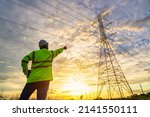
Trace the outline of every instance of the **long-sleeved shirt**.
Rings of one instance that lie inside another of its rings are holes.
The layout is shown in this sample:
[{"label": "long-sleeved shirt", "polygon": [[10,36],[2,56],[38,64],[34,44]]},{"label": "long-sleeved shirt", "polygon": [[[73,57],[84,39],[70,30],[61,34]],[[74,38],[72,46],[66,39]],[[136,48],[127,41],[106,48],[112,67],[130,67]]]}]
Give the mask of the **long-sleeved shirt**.
[{"label": "long-sleeved shirt", "polygon": [[[53,80],[52,69],[52,63],[54,58],[64,50],[63,48],[59,48],[61,49],[54,50],[42,49],[34,51],[25,56],[22,60],[22,65],[21,63],[23,72],[27,77],[28,75],[27,82],[28,83],[43,81],[47,81],[47,80],[51,81]],[[29,61],[32,61],[31,71],[29,75],[28,65]]]}]

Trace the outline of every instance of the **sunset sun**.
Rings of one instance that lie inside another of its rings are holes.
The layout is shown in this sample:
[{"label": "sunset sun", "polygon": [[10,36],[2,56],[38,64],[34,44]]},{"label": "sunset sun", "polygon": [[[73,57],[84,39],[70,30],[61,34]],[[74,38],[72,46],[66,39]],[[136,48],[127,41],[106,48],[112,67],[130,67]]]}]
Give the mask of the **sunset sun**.
[{"label": "sunset sun", "polygon": [[62,88],[63,91],[68,91],[69,93],[69,95],[74,96],[82,95],[84,93],[88,93],[90,90],[90,88],[86,83],[78,81],[72,78],[71,78],[69,79],[68,80],[66,84],[64,84],[64,86]]}]

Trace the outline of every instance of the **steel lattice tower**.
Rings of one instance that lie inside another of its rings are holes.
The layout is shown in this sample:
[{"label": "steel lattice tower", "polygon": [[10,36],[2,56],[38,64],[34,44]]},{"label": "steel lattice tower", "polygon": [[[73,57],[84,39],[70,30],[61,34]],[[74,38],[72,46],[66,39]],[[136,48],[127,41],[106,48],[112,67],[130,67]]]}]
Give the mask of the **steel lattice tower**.
[{"label": "steel lattice tower", "polygon": [[127,95],[132,95],[133,93],[133,92],[119,64],[116,58],[112,48],[108,41],[108,39],[106,35],[103,23],[101,13],[98,17],[99,28],[100,34],[100,42],[99,49],[100,47],[99,54],[99,66],[98,75],[97,98],[100,98],[102,94],[102,91],[105,90],[107,92],[108,96],[107,98],[110,99],[118,97],[121,98],[125,97]]}]

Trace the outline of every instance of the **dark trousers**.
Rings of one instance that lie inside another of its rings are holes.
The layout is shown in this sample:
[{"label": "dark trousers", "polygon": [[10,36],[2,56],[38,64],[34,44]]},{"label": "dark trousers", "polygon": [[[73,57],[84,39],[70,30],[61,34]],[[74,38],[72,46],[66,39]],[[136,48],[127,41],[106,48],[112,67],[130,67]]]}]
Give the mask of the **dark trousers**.
[{"label": "dark trousers", "polygon": [[20,96],[19,100],[28,100],[34,91],[37,90],[37,100],[45,100],[47,95],[47,92],[49,88],[49,81],[39,81],[41,82],[30,83],[26,83],[26,85],[25,85],[23,90]]}]

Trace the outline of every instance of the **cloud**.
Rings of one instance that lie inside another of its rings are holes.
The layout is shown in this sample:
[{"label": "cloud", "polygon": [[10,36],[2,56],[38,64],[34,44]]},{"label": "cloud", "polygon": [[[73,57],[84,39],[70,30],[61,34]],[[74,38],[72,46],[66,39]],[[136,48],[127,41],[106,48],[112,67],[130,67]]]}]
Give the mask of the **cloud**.
[{"label": "cloud", "polygon": [[[94,44],[97,38],[93,36],[89,37],[95,30],[93,27],[90,27],[91,21],[88,21],[88,19],[70,10],[59,4],[54,0],[48,3],[55,5],[65,11],[84,20],[84,22],[77,18],[74,18],[70,15],[66,14],[59,10],[49,6],[40,1],[34,0],[33,1],[27,0],[19,0],[13,1],[27,7],[24,8],[6,1],[2,0],[0,3],[0,9],[1,17],[29,26],[33,27],[42,31],[33,30],[26,27],[21,26],[3,21],[0,20],[0,63],[1,67],[0,72],[0,77],[1,85],[4,89],[9,90],[20,90],[25,82],[25,76],[23,76],[21,69],[20,62],[23,56],[36,49],[38,49],[38,41],[42,38],[46,39],[49,43],[51,49],[56,49],[65,45],[68,45],[68,50],[65,51],[54,60],[53,69],[54,76],[54,80],[52,84],[53,91],[54,95],[57,91],[59,91],[61,86],[63,86],[68,78],[73,77],[77,80],[81,80],[90,86],[95,86],[97,80],[97,76],[99,57],[98,59],[99,51],[99,47]],[[111,13],[109,18],[114,21],[116,17],[122,17],[121,13],[117,12],[116,16],[114,12],[116,10],[120,11],[118,7],[113,4],[117,2],[117,0],[110,1],[110,0],[102,1],[104,0],[81,0],[73,1],[67,0],[63,2],[72,8],[76,11],[80,11],[84,15],[90,18],[92,18],[99,12],[104,8],[108,8],[107,10]],[[121,18],[127,20],[121,20],[119,24],[117,19],[115,22],[117,31],[128,31],[138,33],[144,35],[145,26],[149,25],[149,17],[143,19],[138,17],[138,19],[132,20],[128,17]],[[117,46],[115,44],[118,44],[122,46],[128,51],[130,51],[129,47],[121,41],[117,40],[114,44],[114,46],[117,56],[120,52],[124,59],[119,59],[124,62],[130,56],[125,56],[124,50]],[[125,71],[131,70],[133,75],[135,79],[137,78],[136,74],[140,68],[144,69],[145,65],[140,66],[138,70],[135,64],[130,64],[126,63],[127,67],[122,66]],[[126,10],[130,2],[124,0],[119,6],[124,7],[124,11],[130,14],[131,13]],[[141,38],[147,40],[136,40],[138,47],[144,43],[149,45],[148,38]],[[141,82],[148,81],[147,73],[143,72],[139,72],[146,76],[141,81],[137,80],[137,82]],[[54,34],[54,35],[43,33],[41,31]],[[139,9],[144,7],[142,6],[137,8]],[[132,79],[129,75],[129,79],[133,80]],[[66,91],[61,93],[67,93]],[[42,13],[44,15],[39,15]],[[114,6],[113,8],[110,6]],[[144,26],[142,27],[142,23]],[[139,78],[143,76],[141,75]],[[136,14],[135,12],[132,13]],[[135,69],[134,71],[133,66]]]},{"label": "cloud", "polygon": [[148,47],[150,44],[150,39],[142,39],[139,41],[135,42],[133,46],[138,47]]},{"label": "cloud", "polygon": [[124,23],[118,24],[116,28],[114,28],[118,31],[130,31],[139,32],[144,31],[144,27],[141,27],[136,24],[136,21],[125,21]]},{"label": "cloud", "polygon": [[26,80],[23,74],[18,71],[12,72],[14,71],[8,71],[10,72],[5,72],[5,74],[2,74],[1,72],[0,77],[0,87],[1,85],[0,90],[1,90],[5,92],[11,92],[20,91],[23,87],[25,83],[25,79]]},{"label": "cloud", "polygon": [[131,25],[127,26],[124,26],[116,27],[116,30],[121,31],[125,30],[130,31],[143,31],[144,29],[140,27],[136,26],[132,26]]},{"label": "cloud", "polygon": [[148,71],[149,73],[150,69],[144,69],[144,71]]},{"label": "cloud", "polygon": [[144,18],[136,21],[135,24],[139,26],[140,27],[149,27],[150,25],[150,16],[148,16]]},{"label": "cloud", "polygon": [[149,27],[150,25],[150,16],[148,16],[144,18],[139,20],[129,20],[122,23],[118,23],[116,28],[115,29],[119,31],[125,31],[123,30],[130,31],[136,31],[134,32],[144,31],[144,29]]}]

